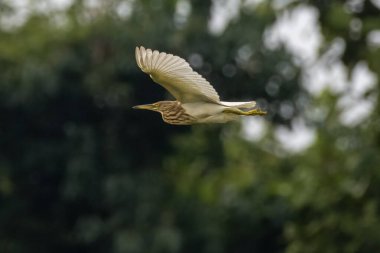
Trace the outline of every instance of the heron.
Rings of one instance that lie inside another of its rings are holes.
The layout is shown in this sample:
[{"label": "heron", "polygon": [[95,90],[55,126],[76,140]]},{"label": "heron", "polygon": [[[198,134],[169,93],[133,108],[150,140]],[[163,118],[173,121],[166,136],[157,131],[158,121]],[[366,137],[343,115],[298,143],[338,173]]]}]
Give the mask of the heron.
[{"label": "heron", "polygon": [[224,123],[235,120],[242,116],[259,116],[266,115],[266,112],[256,107],[256,101],[240,102],[229,102],[221,101],[218,94],[210,83],[198,73],[193,70],[189,64],[181,57],[151,49],[146,49],[142,46],[135,48],[135,56],[137,64],[141,70],[150,76],[153,81],[159,84],[169,92],[176,100],[174,101],[160,101],[150,104],[139,105],[132,107],[135,109],[142,109],[154,111],[161,113],[163,121],[169,124],[178,125],[189,125],[203,123]]}]

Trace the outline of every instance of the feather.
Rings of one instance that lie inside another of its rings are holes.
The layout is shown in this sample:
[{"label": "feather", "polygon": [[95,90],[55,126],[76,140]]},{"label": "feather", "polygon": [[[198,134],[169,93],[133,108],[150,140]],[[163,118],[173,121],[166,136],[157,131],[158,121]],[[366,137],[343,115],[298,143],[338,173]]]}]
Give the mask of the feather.
[{"label": "feather", "polygon": [[145,73],[149,74],[152,78],[166,89],[178,100],[182,102],[188,102],[207,101],[217,103],[220,101],[219,96],[209,82],[191,68],[188,62],[186,62],[183,58],[162,52],[161,53],[156,50],[146,49],[142,47],[136,47],[135,54],[137,64]]}]

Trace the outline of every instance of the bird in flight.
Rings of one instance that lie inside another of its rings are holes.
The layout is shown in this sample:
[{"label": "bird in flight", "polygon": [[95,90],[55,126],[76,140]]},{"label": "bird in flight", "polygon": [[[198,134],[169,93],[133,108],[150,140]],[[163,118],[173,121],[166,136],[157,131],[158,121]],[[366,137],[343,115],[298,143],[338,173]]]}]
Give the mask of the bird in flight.
[{"label": "bird in flight", "polygon": [[257,115],[261,116],[267,113],[256,107],[256,101],[242,102],[229,102],[221,101],[218,94],[208,81],[192,69],[186,61],[180,57],[155,50],[147,49],[141,46],[135,48],[135,55],[137,64],[143,72],[147,73],[154,81],[164,87],[167,91],[173,95],[176,101],[160,101],[155,103],[135,106],[132,108],[150,110],[160,112],[164,121],[167,123],[175,125],[189,125],[201,123],[224,123],[229,121],[236,120],[241,116],[253,116]]}]

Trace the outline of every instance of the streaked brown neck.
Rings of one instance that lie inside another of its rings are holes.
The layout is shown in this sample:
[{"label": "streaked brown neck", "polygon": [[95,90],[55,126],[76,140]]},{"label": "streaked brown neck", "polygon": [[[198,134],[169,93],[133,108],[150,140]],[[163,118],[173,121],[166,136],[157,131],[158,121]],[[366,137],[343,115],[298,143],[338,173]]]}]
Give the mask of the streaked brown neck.
[{"label": "streaked brown neck", "polygon": [[180,102],[176,101],[162,101],[160,107],[160,111],[162,115],[163,120],[167,123],[177,125],[190,125],[196,123],[196,118],[186,113]]}]

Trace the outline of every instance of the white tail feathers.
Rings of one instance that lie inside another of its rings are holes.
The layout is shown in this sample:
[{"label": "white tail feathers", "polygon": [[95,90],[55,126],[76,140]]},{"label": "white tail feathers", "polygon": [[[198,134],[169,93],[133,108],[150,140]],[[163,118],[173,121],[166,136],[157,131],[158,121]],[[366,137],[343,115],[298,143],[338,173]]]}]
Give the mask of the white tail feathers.
[{"label": "white tail feathers", "polygon": [[256,103],[255,101],[243,102],[230,102],[220,101],[220,104],[228,107],[241,108],[242,108],[246,109],[255,107]]}]

